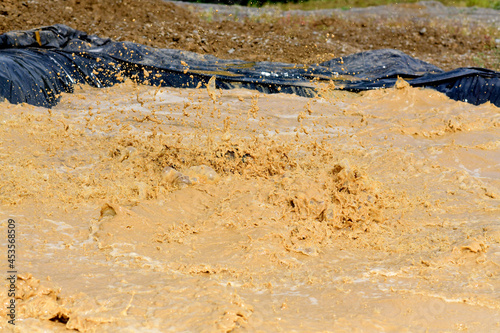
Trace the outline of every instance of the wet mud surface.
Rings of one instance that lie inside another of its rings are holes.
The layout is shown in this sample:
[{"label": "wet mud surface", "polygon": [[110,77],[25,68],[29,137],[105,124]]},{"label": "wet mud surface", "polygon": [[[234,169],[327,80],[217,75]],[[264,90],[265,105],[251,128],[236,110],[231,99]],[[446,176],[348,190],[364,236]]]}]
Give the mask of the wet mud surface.
[{"label": "wet mud surface", "polygon": [[79,88],[51,110],[24,105],[0,104],[1,178],[6,180],[0,193],[0,219],[16,218],[19,247],[18,311],[17,332],[78,330],[82,332],[171,331],[237,332],[242,331],[398,331],[495,331],[499,326],[500,227],[498,223],[500,198],[499,109],[489,103],[479,106],[453,101],[436,91],[412,88],[401,80],[395,88],[354,94],[323,89],[323,97],[309,99],[288,95],[265,95],[246,90],[174,89],[137,86],[129,82],[106,89]]}]

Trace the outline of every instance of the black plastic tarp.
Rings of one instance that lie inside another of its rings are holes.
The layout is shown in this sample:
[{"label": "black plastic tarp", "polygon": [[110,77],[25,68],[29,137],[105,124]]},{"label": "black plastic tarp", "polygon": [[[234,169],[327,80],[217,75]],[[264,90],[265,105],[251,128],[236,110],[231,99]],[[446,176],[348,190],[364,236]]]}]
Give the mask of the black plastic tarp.
[{"label": "black plastic tarp", "polygon": [[488,101],[500,107],[500,73],[482,68],[460,68],[445,72],[433,65],[411,57],[400,51],[388,49],[364,52],[332,60],[316,65],[302,65],[272,62],[250,62],[238,60],[223,60],[210,55],[202,55],[192,52],[170,49],[158,49],[130,42],[116,42],[109,39],[92,36],[64,25],[55,25],[27,31],[13,31],[0,35],[0,96],[12,103],[27,103],[38,106],[51,107],[57,104],[61,92],[72,92],[74,84],[88,84],[95,87],[105,87],[121,82],[127,77],[143,84],[177,87],[194,87],[207,82],[212,76],[216,76],[216,87],[224,89],[239,88],[253,89],[267,93],[291,93],[308,97],[316,96],[317,82],[333,80],[338,88],[356,92],[365,90],[392,87],[399,76],[405,79],[413,86],[433,88],[454,99],[478,105]]}]

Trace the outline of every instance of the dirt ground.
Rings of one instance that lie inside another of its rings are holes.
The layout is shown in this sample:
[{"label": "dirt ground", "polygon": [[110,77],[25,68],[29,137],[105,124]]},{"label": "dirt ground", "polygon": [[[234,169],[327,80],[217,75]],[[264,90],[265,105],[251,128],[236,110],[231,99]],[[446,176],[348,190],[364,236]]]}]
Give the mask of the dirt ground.
[{"label": "dirt ground", "polygon": [[[163,48],[174,48],[210,54],[226,59],[233,58],[254,61],[274,61],[296,63],[315,63],[361,51],[384,48],[395,48],[445,69],[451,69],[463,66],[476,66],[500,70],[499,21],[474,17],[474,11],[465,12],[447,11],[445,7],[436,3],[396,5],[381,9],[372,8],[359,11],[320,11],[313,13],[281,12],[269,9],[259,10],[254,16],[247,13],[252,10],[239,7],[220,7],[220,12],[206,7],[153,0],[104,1],[100,0],[69,0],[29,1],[5,0],[0,5],[0,32],[25,29],[59,23],[103,37],[136,42]],[[484,10],[492,18],[498,11]]]}]

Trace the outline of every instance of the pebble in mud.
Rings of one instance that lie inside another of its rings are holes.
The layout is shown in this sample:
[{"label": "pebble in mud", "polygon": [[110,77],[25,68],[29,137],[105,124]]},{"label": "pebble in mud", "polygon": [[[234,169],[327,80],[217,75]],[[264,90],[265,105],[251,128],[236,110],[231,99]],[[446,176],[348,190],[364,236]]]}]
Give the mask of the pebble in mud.
[{"label": "pebble in mud", "polygon": [[183,173],[180,172],[171,167],[166,167],[162,172],[162,181],[166,184],[176,186],[182,188],[195,184],[210,184],[218,182],[220,179],[220,177],[214,169],[208,166],[204,165],[200,165],[191,167]]}]

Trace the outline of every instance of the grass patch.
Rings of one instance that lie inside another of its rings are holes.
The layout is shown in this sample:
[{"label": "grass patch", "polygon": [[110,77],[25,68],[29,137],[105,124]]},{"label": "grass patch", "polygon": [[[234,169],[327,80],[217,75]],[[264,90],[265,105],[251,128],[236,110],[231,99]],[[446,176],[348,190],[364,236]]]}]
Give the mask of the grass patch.
[{"label": "grass patch", "polygon": [[[294,10],[298,9],[303,10],[328,9],[333,8],[340,8],[344,9],[364,7],[385,5],[399,3],[415,3],[419,0],[312,0],[308,1],[300,1],[297,3],[275,4],[269,4],[269,6],[278,7],[284,10]],[[500,10],[500,0],[440,0],[440,2],[447,6],[464,7],[471,7],[475,6],[478,7],[491,8]]]},{"label": "grass patch", "polygon": [[500,49],[494,48],[496,49],[491,49],[491,51],[481,52],[477,53],[472,59],[474,62],[475,66],[483,68],[488,68],[496,71],[500,71]]}]

